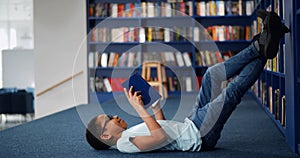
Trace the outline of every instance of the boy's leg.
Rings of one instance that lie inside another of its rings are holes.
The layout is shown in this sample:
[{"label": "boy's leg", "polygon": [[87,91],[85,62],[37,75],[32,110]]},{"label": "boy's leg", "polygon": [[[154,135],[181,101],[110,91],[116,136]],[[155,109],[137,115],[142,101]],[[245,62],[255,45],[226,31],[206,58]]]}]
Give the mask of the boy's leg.
[{"label": "boy's leg", "polygon": [[[264,66],[266,59],[262,58],[254,46],[251,43],[251,45],[230,59],[224,62],[209,68],[205,74],[202,81],[202,85],[197,98],[196,102],[192,111],[189,117],[195,124],[200,131],[202,137],[206,136],[213,128],[221,114],[224,105],[228,102],[236,104],[234,107],[240,102],[241,98],[244,94],[252,85],[256,81],[262,70]],[[223,91],[221,88],[221,83],[226,80],[233,76],[238,75],[236,74],[240,73]],[[239,82],[242,84],[238,86]],[[231,108],[232,111],[235,108]]]},{"label": "boy's leg", "polygon": [[[201,112],[205,115],[200,128],[200,132],[202,133],[203,149],[213,149],[217,142],[220,137],[224,125],[233,111],[240,102],[242,97],[246,92],[255,82],[259,76],[265,64],[267,59],[271,59],[275,57],[277,53],[280,39],[284,34],[289,32],[289,30],[286,26],[282,24],[280,19],[276,13],[259,10],[257,15],[263,19],[264,27],[262,33],[254,37],[254,44],[256,48],[261,56],[255,59],[246,65],[240,73],[227,87],[215,100],[209,103],[198,111],[206,111],[206,113]],[[216,122],[207,119],[215,118],[218,117]],[[225,73],[229,76],[234,75],[234,73]],[[220,110],[221,108],[221,112],[215,111],[213,110]],[[214,117],[209,117],[209,113],[211,113],[210,115]]]},{"label": "boy's leg", "polygon": [[246,65],[251,61],[256,58],[260,56],[260,55],[255,49],[253,45],[253,43],[246,48],[237,54],[226,61],[225,62],[219,63],[209,68],[206,72],[203,77],[201,86],[194,105],[193,112],[202,107],[211,101],[217,96],[221,93],[221,89],[220,89],[222,82],[227,80],[232,77],[238,74],[244,67]]},{"label": "boy's leg", "polygon": [[241,101],[241,99],[246,92],[255,82],[258,78],[262,71],[266,62],[266,58],[258,57],[245,66],[238,76],[234,78],[216,99],[206,105],[202,108],[198,109],[197,117],[202,117],[202,122],[199,129],[201,134],[203,143],[202,144],[202,149],[212,149],[216,144],[219,138],[220,138],[221,132],[225,124],[229,117],[236,107]]},{"label": "boy's leg", "polygon": [[[241,70],[239,75],[222,91],[219,95],[213,96],[211,92],[214,92],[216,88],[212,87],[212,85],[220,85],[220,79],[212,78],[210,75],[212,71],[208,71],[203,79],[202,87],[197,98],[197,101],[191,114],[190,118],[200,130],[203,142],[202,147],[205,149],[210,149],[214,147],[220,137],[221,132],[225,123],[235,108],[240,102],[242,97],[245,93],[255,82],[263,69],[266,62],[266,58],[272,58],[276,52],[266,52],[266,50],[276,50],[277,45],[273,45],[270,43],[277,43],[283,35],[289,31],[280,21],[275,20],[274,14],[266,14],[267,18],[263,16],[264,24],[264,28],[263,32],[254,38],[254,44],[256,49],[252,48],[254,55],[261,54],[256,58],[252,58],[248,63],[243,60],[241,61],[232,57],[231,62],[224,63],[222,68],[227,71],[223,71],[223,79],[232,77]],[[224,72],[226,72],[226,77],[224,77]],[[246,56],[250,58],[252,56]]]}]

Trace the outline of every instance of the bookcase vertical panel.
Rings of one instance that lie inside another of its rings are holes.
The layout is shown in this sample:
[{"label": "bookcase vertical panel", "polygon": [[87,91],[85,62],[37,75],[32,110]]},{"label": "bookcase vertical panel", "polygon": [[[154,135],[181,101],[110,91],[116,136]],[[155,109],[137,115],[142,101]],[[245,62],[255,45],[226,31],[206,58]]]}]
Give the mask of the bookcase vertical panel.
[{"label": "bookcase vertical panel", "polygon": [[299,47],[297,44],[298,38],[300,37],[297,30],[299,26],[297,26],[299,21],[297,18],[297,1],[289,0],[283,2],[284,6],[285,23],[290,27],[291,33],[286,35],[286,51],[285,58],[286,56],[285,62],[286,62],[285,66],[286,74],[285,82],[286,90],[286,140],[292,150],[299,153],[299,98],[299,91],[297,88],[297,70],[299,66],[297,66],[297,60],[298,62],[297,56]]},{"label": "bookcase vertical panel", "polygon": [[[295,71],[296,75],[295,81],[296,79],[295,93],[297,96],[295,102],[296,110],[295,123],[296,127],[295,128],[297,135],[297,148],[299,155],[300,153],[300,119],[299,121],[300,117],[300,89],[300,70],[299,66],[300,62],[300,43],[299,39],[295,41],[298,42],[294,45],[296,46],[295,55],[296,59],[295,64]],[[296,37],[298,38],[300,37],[300,33],[299,29],[300,25],[300,2],[298,1],[296,1],[295,8],[295,29]]]}]

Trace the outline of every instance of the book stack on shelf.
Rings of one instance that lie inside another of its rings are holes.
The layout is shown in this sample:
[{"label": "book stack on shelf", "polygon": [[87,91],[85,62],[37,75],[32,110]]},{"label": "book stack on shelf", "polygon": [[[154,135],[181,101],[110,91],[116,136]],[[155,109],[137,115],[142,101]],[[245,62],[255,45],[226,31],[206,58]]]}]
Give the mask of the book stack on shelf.
[{"label": "book stack on shelf", "polygon": [[147,2],[143,1],[139,2],[131,2],[130,0],[126,3],[110,2],[105,1],[91,2],[89,4],[89,16],[92,17],[147,17],[171,17],[177,15],[176,11],[179,11],[183,13],[180,15],[185,15],[192,16],[193,14],[193,1],[185,1],[169,0],[166,2],[160,1],[156,2],[150,1],[152,2]]},{"label": "book stack on shelf", "polygon": [[239,40],[249,40],[252,38],[250,26],[227,26],[221,25],[223,26],[210,26],[206,28],[210,36],[215,41],[222,41]]},{"label": "book stack on shelf", "polygon": [[195,2],[196,10],[196,15],[201,16],[216,16],[241,15],[239,16],[246,15],[250,15],[253,13],[254,7],[254,1],[252,0],[244,1],[240,0],[232,1],[227,1],[219,0],[217,1],[199,1]]},{"label": "book stack on shelf", "polygon": [[[173,26],[175,27],[167,27],[163,28],[157,27],[141,27],[137,28],[131,27],[109,28],[93,28],[90,34],[90,42],[117,42],[121,43],[126,42],[151,42],[155,41],[172,42],[184,41],[188,39],[191,39],[192,35],[192,28],[190,27],[179,27]],[[235,29],[230,29],[233,30]]]}]

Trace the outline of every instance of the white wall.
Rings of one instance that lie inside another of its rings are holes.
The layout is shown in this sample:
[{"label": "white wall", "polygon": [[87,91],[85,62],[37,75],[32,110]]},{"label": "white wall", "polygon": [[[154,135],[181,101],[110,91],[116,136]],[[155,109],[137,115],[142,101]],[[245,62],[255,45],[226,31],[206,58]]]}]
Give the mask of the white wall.
[{"label": "white wall", "polygon": [[8,88],[14,88],[25,89],[31,87],[29,88],[34,88],[34,57],[33,50],[29,49],[14,49],[12,50],[4,50],[2,51],[2,55],[3,83],[3,87]]},{"label": "white wall", "polygon": [[[85,38],[86,32],[86,4],[85,0],[34,0],[34,37],[35,69],[35,89],[36,94],[50,87],[80,71],[85,71],[82,75],[78,76],[74,81],[76,103],[74,102],[73,95],[72,80],[46,93],[35,98],[35,104],[36,118],[42,117],[55,112],[69,108],[82,103],[87,103],[87,94],[86,49],[86,44],[81,45]],[[74,59],[79,51],[78,59],[75,64],[75,69],[73,72]]]},{"label": "white wall", "polygon": [[[33,49],[33,0],[0,0],[0,51],[7,49]],[[2,67],[0,66],[0,87],[3,87],[2,82],[3,77],[2,76]],[[2,65],[2,61],[1,57],[2,57],[0,53],[0,65]],[[13,87],[20,86],[17,85]],[[4,76],[4,78],[8,78]]]}]

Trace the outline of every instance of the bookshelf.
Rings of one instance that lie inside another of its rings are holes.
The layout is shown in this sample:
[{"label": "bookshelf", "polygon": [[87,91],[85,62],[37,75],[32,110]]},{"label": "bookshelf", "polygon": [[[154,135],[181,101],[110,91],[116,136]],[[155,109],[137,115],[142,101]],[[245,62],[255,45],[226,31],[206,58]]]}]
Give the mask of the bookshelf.
[{"label": "bookshelf", "polygon": [[299,31],[297,29],[300,25],[299,17],[300,18],[299,11],[300,3],[292,0],[262,0],[255,6],[258,8],[265,8],[277,12],[280,16],[283,23],[291,29],[291,33],[286,34],[280,43],[279,52],[277,57],[268,61],[264,70],[254,87],[253,93],[257,99],[258,102],[266,113],[272,120],[285,137],[287,143],[295,153],[300,154],[300,135],[299,116],[300,112],[299,85],[299,66],[299,42],[297,39],[300,35]]},{"label": "bookshelf", "polygon": [[[249,45],[253,35],[261,31],[262,23],[255,14],[258,9],[267,9],[277,12],[285,23],[291,30],[280,43],[280,47],[278,55],[275,59],[269,60],[265,69],[251,92],[264,110],[285,137],[288,144],[295,152],[300,152],[300,115],[300,70],[297,66],[300,62],[299,52],[300,42],[296,40],[300,33],[297,29],[300,25],[300,3],[292,0],[222,0],[148,0],[87,0],[87,20],[88,84],[89,103],[105,102],[122,93],[120,85],[130,74],[137,72],[141,74],[141,66],[146,54],[154,57],[158,55],[158,60],[162,60],[162,56],[169,56],[163,60],[170,61],[166,68],[166,72],[169,79],[168,95],[173,95],[197,93],[202,77],[208,67],[214,63],[205,58],[218,56],[214,55],[218,50],[224,60]],[[191,66],[174,64],[174,59],[178,62],[175,53],[188,54]],[[189,91],[184,90],[184,81],[185,77],[192,77],[192,87],[197,87]],[[115,62],[109,59],[111,55],[118,56]],[[132,56],[131,62],[124,60],[127,56]],[[231,36],[239,34],[238,38]],[[170,53],[173,53],[173,61]],[[106,88],[107,82],[110,87]],[[106,60],[106,64],[101,62]],[[209,56],[205,55],[208,51]]]},{"label": "bookshelf", "polygon": [[[177,95],[183,93],[197,93],[201,77],[209,66],[219,61],[214,54],[219,51],[221,58],[228,57],[249,45],[253,33],[252,29],[254,16],[253,12],[256,2],[251,0],[200,1],[192,0],[151,0],[147,1],[131,0],[112,1],[102,0],[87,0],[87,24],[88,62],[89,102],[103,102],[112,98],[113,94],[121,93],[119,85],[115,86],[118,90],[106,91],[104,79],[108,78],[111,85],[113,81],[112,77],[123,79],[128,77],[131,73],[136,72],[141,73],[141,63],[144,61],[143,54],[157,52],[155,53],[180,52],[181,55],[188,54],[191,65],[180,66],[176,57],[177,65],[167,65],[166,74],[175,85],[169,87],[169,93]],[[104,58],[109,62],[109,58],[111,54],[117,54],[119,64],[124,56],[129,56],[130,52],[135,52],[135,64],[118,66],[110,64],[99,65],[99,61],[105,52]],[[184,84],[192,84],[192,87],[197,87],[190,91],[184,91]],[[192,83],[184,83],[185,76],[193,77]],[[205,53],[200,59],[204,61],[199,63],[200,53]],[[201,37],[196,37],[195,34],[201,34]],[[127,34],[123,35],[120,40],[120,34]],[[245,5],[249,5],[247,11]]]}]

